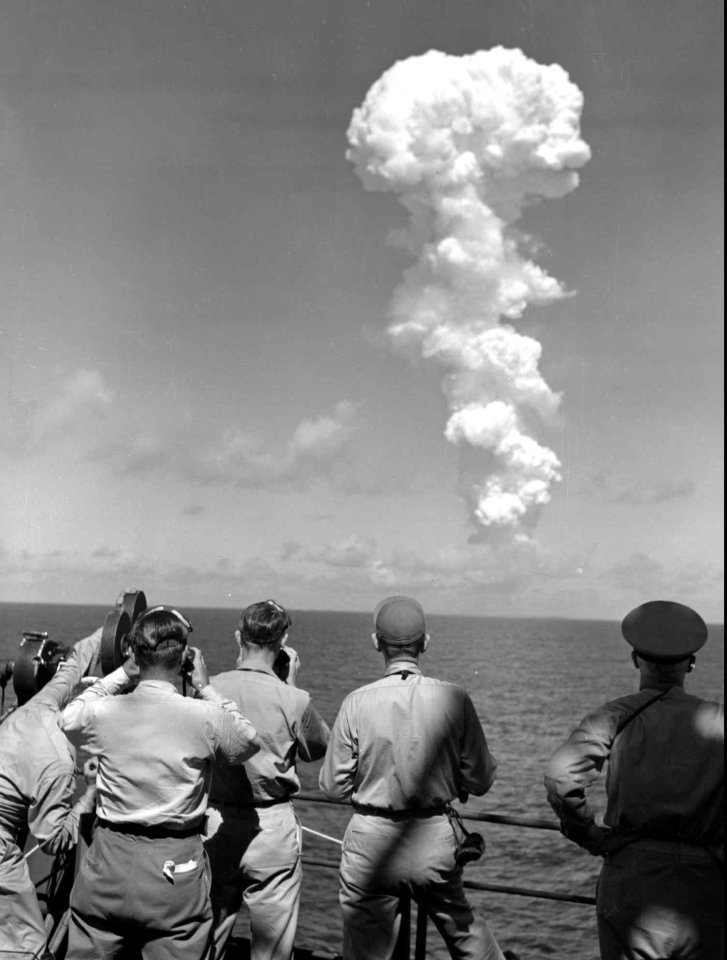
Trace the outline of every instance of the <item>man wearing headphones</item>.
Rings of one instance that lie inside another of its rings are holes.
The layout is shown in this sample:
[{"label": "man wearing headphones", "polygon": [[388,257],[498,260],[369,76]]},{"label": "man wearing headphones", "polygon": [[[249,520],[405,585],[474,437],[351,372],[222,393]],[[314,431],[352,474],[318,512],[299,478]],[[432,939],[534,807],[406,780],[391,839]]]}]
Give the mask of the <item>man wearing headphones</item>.
[{"label": "man wearing headphones", "polygon": [[[178,610],[158,606],[145,611],[135,622],[130,635],[130,660],[74,699],[62,714],[61,725],[65,733],[80,733],[83,748],[98,760],[97,824],[89,851],[83,861],[71,895],[68,960],[101,960],[117,956],[124,944],[133,945],[145,960],[199,960],[209,943],[212,925],[208,867],[201,837],[213,762],[242,763],[260,749],[257,733],[234,704],[217,694],[209,685],[208,673],[199,649],[186,647],[191,624]],[[200,699],[184,698],[175,687],[183,664],[191,653],[194,659],[188,675]],[[129,692],[138,676],[138,686]]]},{"label": "man wearing headphones", "polygon": [[[724,760],[724,707],[685,693],[684,680],[695,664],[695,654],[707,640],[707,626],[695,611],[679,603],[652,600],[631,611],[622,622],[623,637],[633,648],[632,659],[640,674],[639,692],[609,702],[585,718],[550,759],[544,778],[549,802],[559,817],[564,835],[591,853],[605,857],[597,892],[597,919],[602,960],[666,960],[720,960],[724,957],[723,802]],[[598,825],[585,793],[597,780],[607,760],[605,825]]]}]

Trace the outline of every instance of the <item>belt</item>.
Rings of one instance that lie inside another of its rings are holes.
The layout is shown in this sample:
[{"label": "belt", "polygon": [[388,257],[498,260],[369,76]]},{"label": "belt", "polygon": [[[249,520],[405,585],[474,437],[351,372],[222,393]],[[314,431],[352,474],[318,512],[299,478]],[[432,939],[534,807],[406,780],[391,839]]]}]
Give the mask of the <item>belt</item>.
[{"label": "belt", "polygon": [[394,810],[364,805],[353,804],[354,812],[366,816],[376,816],[395,821],[414,819],[427,818],[439,815],[443,815],[446,811],[444,806],[437,806],[429,808],[416,808],[400,810]]},{"label": "belt", "polygon": [[143,837],[150,839],[181,838],[187,838],[201,835],[203,823],[199,822],[192,826],[180,828],[173,824],[144,825],[139,823],[117,823],[98,818],[97,826],[105,828],[113,832],[118,833]]},{"label": "belt", "polygon": [[282,797],[250,802],[227,801],[210,798],[209,802],[211,806],[218,807],[223,807],[235,809],[247,809],[251,810],[261,808],[265,808],[288,803],[291,801],[291,795]]}]

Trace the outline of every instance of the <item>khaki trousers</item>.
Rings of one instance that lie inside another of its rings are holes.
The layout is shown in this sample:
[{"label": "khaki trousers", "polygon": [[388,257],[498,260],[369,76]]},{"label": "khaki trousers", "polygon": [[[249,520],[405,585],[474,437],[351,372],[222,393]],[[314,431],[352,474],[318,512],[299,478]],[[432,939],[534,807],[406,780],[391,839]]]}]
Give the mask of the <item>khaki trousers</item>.
[{"label": "khaki trousers", "polygon": [[46,939],[44,923],[34,886],[21,850],[11,839],[0,834],[0,960],[23,960],[38,956],[43,952]]},{"label": "khaki trousers", "polygon": [[209,898],[209,868],[200,836],[154,838],[125,834],[98,825],[89,849],[81,864],[71,895],[67,960],[113,960],[128,945],[145,960],[200,960],[208,946],[212,929],[212,913]]},{"label": "khaki trousers", "polygon": [[343,960],[389,960],[394,950],[400,924],[398,909],[401,894],[406,891],[425,910],[443,938],[451,956],[457,960],[504,960],[502,952],[484,919],[467,901],[462,882],[462,869],[455,864],[456,842],[451,824],[445,815],[399,821],[356,813],[351,819],[344,838],[341,866],[340,902],[343,910],[344,935]]},{"label": "khaki trousers", "polygon": [[251,960],[292,960],[298,917],[302,877],[300,827],[291,802],[264,808],[248,808],[210,803],[210,809],[218,810],[222,820],[220,827],[206,844],[212,875],[212,903],[215,927],[215,953],[217,960],[223,955],[224,946],[232,931],[243,901],[249,912],[251,935]]}]

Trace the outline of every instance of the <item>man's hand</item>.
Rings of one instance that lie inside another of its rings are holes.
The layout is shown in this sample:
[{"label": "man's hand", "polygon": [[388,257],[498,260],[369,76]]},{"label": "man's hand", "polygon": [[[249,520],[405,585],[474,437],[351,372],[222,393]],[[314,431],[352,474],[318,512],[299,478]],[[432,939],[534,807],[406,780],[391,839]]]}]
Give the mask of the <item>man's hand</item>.
[{"label": "man's hand", "polygon": [[99,766],[97,757],[94,756],[89,758],[84,764],[83,773],[85,779],[88,786],[92,787],[96,787],[96,778]]},{"label": "man's hand", "polygon": [[[187,673],[194,688],[198,691],[209,685],[209,676],[200,648],[188,646]],[[191,671],[189,668],[189,658],[191,657]]]},{"label": "man's hand", "polygon": [[301,665],[300,657],[296,650],[286,644],[285,650],[288,654],[289,660],[287,675],[285,678],[285,682],[289,685],[296,686],[296,678]]},{"label": "man's hand", "polygon": [[140,672],[139,667],[132,653],[131,652],[122,665],[123,669],[130,681],[137,683],[140,677]]}]

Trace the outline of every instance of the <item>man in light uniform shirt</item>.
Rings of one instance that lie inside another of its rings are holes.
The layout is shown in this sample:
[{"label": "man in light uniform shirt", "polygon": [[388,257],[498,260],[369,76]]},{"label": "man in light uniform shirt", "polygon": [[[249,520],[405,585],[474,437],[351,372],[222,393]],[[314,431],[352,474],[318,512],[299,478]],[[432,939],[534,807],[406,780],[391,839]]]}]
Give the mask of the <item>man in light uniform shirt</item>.
[{"label": "man in light uniform shirt", "polygon": [[398,933],[400,895],[406,889],[435,923],[453,958],[460,960],[503,960],[503,954],[483,918],[471,907],[464,892],[461,867],[456,861],[458,841],[445,809],[452,800],[484,795],[494,782],[496,767],[472,702],[464,688],[422,675],[418,660],[429,643],[422,607],[409,597],[394,596],[379,603],[374,614],[374,646],[383,654],[386,668],[384,677],[347,695],[335,721],[319,781],[323,793],[332,800],[351,800],[355,810],[344,837],[340,874],[340,896],[344,925],[344,960],[390,960]]},{"label": "man in light uniform shirt", "polygon": [[78,683],[99,657],[101,634],[100,630],[77,643],[68,659],[59,664],[54,676],[30,699],[11,714],[0,726],[0,955],[38,956],[45,946],[46,932],[40,907],[22,850],[29,831],[44,852],[52,856],[71,850],[78,841],[81,814],[93,812],[95,802],[95,774],[84,794],[74,804],[76,757],[75,750],[58,726],[59,712],[72,696]]},{"label": "man in light uniform shirt", "polygon": [[[131,661],[93,685],[63,711],[62,726],[67,733],[80,732],[85,750],[98,759],[98,821],[91,846],[82,864],[71,895],[68,960],[102,960],[116,956],[125,943],[138,949],[144,960],[199,960],[209,943],[213,923],[208,891],[208,867],[201,840],[212,762],[242,763],[260,749],[256,731],[235,706],[211,689],[201,653],[195,649],[191,681],[202,700],[182,697],[175,686],[186,653],[190,623],[173,608],[156,607],[144,612],[135,622],[130,637]],[[138,667],[139,684],[134,691],[117,697],[131,688]]]},{"label": "man in light uniform shirt", "polygon": [[[639,692],[608,702],[584,719],[550,759],[545,775],[548,799],[560,820],[564,835],[591,853],[605,857],[597,892],[597,919],[602,960],[724,960],[723,804],[724,756],[723,706],[685,693],[684,678],[695,667],[695,654],[707,640],[707,626],[696,612],[682,604],[654,600],[632,610],[622,622],[622,635],[633,648],[632,658],[641,675]],[[608,760],[607,803],[603,825],[598,823],[585,795],[598,779]]]},{"label": "man in light uniform shirt", "polygon": [[300,659],[287,643],[291,617],[272,599],[253,604],[243,610],[235,636],[239,651],[236,669],[211,678],[213,688],[239,705],[258,730],[262,750],[243,766],[215,766],[210,794],[210,808],[219,811],[221,824],[207,845],[212,874],[212,903],[215,920],[215,941],[218,960],[232,930],[243,899],[249,911],[252,960],[290,960],[293,954],[302,879],[300,827],[291,800],[301,787],[295,767],[298,760],[310,762],[323,758],[331,731],[315,709],[307,692],[294,686]]}]

